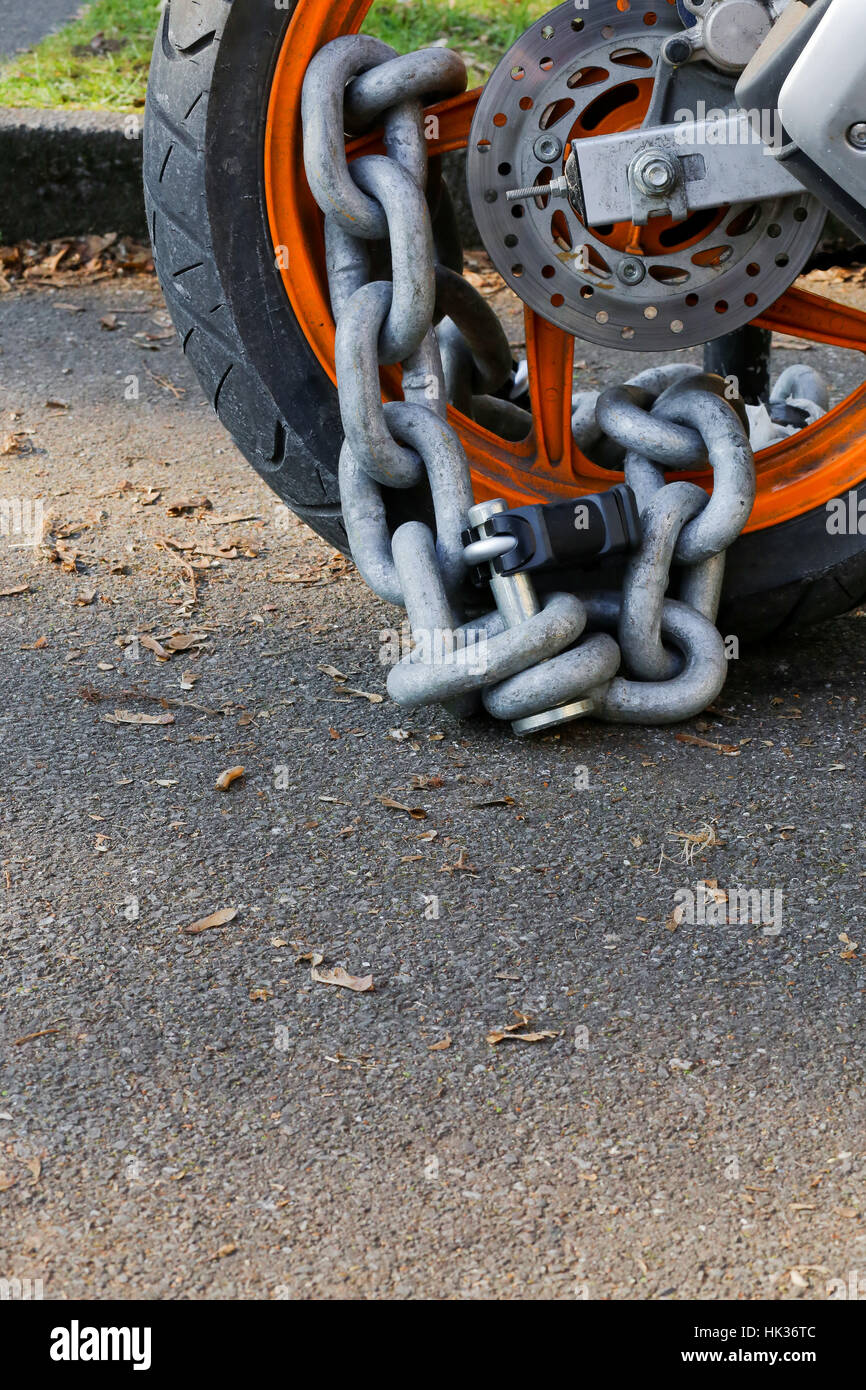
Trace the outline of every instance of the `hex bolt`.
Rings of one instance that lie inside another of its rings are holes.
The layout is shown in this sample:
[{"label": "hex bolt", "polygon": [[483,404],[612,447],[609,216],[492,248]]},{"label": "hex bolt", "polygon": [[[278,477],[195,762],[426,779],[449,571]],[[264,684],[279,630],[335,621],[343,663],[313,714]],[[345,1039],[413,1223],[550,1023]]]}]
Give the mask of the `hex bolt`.
[{"label": "hex bolt", "polygon": [[537,159],[543,163],[553,163],[562,155],[563,145],[559,138],[554,135],[543,134],[534,142],[533,151]]},{"label": "hex bolt", "polygon": [[866,121],[861,121],[853,124],[847,130],[846,137],[849,144],[858,151],[866,151]]},{"label": "hex bolt", "polygon": [[676,166],[670,157],[662,151],[646,150],[634,160],[630,174],[640,190],[648,196],[658,196],[669,192],[678,182],[678,172]]},{"label": "hex bolt", "polygon": [[534,197],[568,196],[568,183],[565,175],[555,179],[551,179],[549,183],[513,189],[506,192],[506,202],[525,200]]},{"label": "hex bolt", "polygon": [[[508,628],[516,627],[542,610],[531,577],[525,572],[507,575],[498,574],[491,563],[490,568],[490,585],[497,608]],[[553,727],[591,713],[594,707],[592,698],[573,702],[512,721],[512,729],[519,735]],[[467,513],[469,527],[482,531],[482,540],[487,533],[486,523],[492,516],[510,510],[505,499],[492,499],[472,506]]]},{"label": "hex bolt", "polygon": [[637,285],[645,278],[646,272],[645,267],[640,260],[630,257],[622,260],[615,269],[618,277],[625,285]]}]

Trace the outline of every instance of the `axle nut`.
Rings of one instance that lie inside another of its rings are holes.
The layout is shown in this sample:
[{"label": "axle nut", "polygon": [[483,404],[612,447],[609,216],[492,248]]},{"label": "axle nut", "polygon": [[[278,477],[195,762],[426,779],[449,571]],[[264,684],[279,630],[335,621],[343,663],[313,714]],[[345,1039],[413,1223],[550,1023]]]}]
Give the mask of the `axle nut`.
[{"label": "axle nut", "polygon": [[639,189],[648,196],[658,196],[668,192],[676,185],[678,178],[677,168],[671,158],[662,151],[648,150],[637,156],[632,167],[632,176]]}]

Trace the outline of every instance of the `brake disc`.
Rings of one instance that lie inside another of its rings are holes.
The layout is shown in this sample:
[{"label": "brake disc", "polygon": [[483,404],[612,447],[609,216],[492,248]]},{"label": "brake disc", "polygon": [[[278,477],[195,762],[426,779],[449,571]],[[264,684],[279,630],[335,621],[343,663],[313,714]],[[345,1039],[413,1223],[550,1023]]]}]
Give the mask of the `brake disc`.
[{"label": "brake disc", "polygon": [[546,183],[561,176],[572,141],[641,126],[658,80],[666,82],[662,101],[653,101],[652,124],[695,116],[702,100],[707,110],[735,110],[734,79],[701,60],[671,71],[660,55],[663,43],[683,29],[676,11],[666,0],[632,0],[620,9],[617,0],[596,0],[584,11],[569,0],[532,25],[502,59],[483,91],[474,116],[467,155],[467,176],[474,215],[488,254],[510,288],[537,313],[579,339],[636,350],[661,350],[704,343],[754,320],[788,288],[814,249],[827,212],[808,192],[764,202],[735,202],[689,214],[685,219],[652,218],[644,228],[628,223],[588,228],[567,199],[543,194],[522,202],[507,202],[507,191]]}]

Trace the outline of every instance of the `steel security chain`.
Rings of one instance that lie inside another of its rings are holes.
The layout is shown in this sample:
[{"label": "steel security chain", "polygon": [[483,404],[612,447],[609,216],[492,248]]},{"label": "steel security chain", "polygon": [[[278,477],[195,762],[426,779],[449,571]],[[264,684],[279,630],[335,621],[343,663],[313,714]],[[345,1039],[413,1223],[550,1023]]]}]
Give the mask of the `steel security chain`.
[{"label": "steel security chain", "polygon": [[[369,35],[336,38],[315,56],[306,75],[301,103],[308,184],[325,218],[326,263],[336,331],[336,375],[345,438],[338,467],[342,510],[352,555],[365,581],[382,598],[405,607],[417,646],[388,672],[388,693],[407,709],[440,701],[462,716],[483,705],[522,734],[586,714],[612,722],[671,723],[696,715],[717,697],[728,672],[723,640],[714,626],[724,574],[724,553],[748,520],[755,494],[754,462],[744,412],[720,396],[721,381],[684,365],[649,369],[619,388],[576,396],[572,426],[577,446],[609,467],[622,467],[640,512],[642,535],[627,564],[622,594],[554,592],[539,598],[529,573],[503,573],[501,559],[511,544],[501,533],[505,502],[474,504],[468,462],[458,435],[445,416],[448,403],[509,439],[524,438],[532,425],[528,412],[495,395],[513,378],[510,348],[497,316],[462,275],[462,255],[450,200],[436,162],[429,171],[422,104],[464,91],[467,73],[457,54],[438,47],[403,56]],[[389,491],[425,488],[436,532],[423,520],[389,525]],[[483,555],[497,609],[473,618],[469,571]],[[366,133],[382,124],[387,153],[346,160],[346,133]],[[714,474],[713,496],[689,482],[665,483],[664,468],[690,470],[710,464]],[[400,363],[404,401],[383,403],[379,368]],[[434,632],[450,639],[437,645],[416,639]]]}]

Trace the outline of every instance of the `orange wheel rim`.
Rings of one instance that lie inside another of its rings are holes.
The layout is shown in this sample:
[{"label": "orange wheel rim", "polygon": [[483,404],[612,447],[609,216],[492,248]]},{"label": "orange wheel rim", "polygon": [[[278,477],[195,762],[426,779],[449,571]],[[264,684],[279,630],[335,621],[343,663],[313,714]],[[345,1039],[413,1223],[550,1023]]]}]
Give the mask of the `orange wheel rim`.
[{"label": "orange wheel rim", "polygon": [[[299,0],[276,61],[266,126],[264,160],[267,207],[272,240],[279,259],[283,281],[297,320],[325,372],[335,382],[334,334],[325,273],[322,217],[311,195],[304,174],[300,115],[302,82],[310,59],[328,40],[360,29],[373,0]],[[534,430],[518,445],[503,440],[449,406],[449,417],[460,435],[469,460],[476,500],[502,495],[511,506],[599,491],[619,480],[619,475],[595,465],[578,451],[571,438],[571,385],[575,340],[527,308],[524,321]],[[757,497],[746,531],[760,530],[795,518],[854,488],[866,475],[866,385],[862,386],[818,422],[757,455]],[[754,322],[757,326],[827,344],[866,352],[866,312],[793,288]],[[465,147],[478,94],[478,89],[429,108],[438,115],[439,137],[429,142],[431,155]],[[381,375],[384,399],[400,399],[399,371],[386,368]],[[349,156],[383,148],[375,134],[352,143]],[[711,474],[689,474],[706,486],[711,488]]]}]

